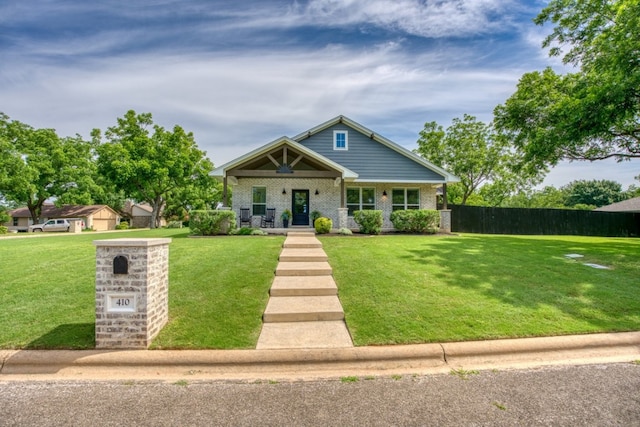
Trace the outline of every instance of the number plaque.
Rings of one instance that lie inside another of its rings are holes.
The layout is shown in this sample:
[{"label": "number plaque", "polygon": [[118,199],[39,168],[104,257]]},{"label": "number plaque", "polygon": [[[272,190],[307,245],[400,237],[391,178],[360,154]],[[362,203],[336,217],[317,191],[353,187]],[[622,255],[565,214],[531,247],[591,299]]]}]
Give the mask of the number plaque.
[{"label": "number plaque", "polygon": [[107,296],[107,312],[136,312],[136,299],[135,294],[112,294]]}]

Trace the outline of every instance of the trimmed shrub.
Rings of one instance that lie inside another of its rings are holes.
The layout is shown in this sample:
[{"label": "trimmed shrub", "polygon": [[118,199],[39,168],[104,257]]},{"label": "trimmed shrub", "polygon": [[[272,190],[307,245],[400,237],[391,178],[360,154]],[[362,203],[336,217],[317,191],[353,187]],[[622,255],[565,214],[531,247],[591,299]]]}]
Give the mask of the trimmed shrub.
[{"label": "trimmed shrub", "polygon": [[234,211],[228,210],[195,210],[190,212],[190,218],[189,227],[192,233],[192,234],[209,236],[210,235],[214,235],[227,234],[236,227],[236,215]]},{"label": "trimmed shrub", "polygon": [[352,231],[349,229],[344,227],[339,229],[339,234],[344,235],[352,235]]},{"label": "trimmed shrub", "polygon": [[129,227],[129,223],[125,221],[121,222],[119,223],[121,224],[116,225],[115,228],[117,230],[127,230]]},{"label": "trimmed shrub", "polygon": [[360,210],[354,212],[354,220],[359,226],[361,232],[367,234],[379,234],[381,231],[383,223],[383,215],[382,210]]},{"label": "trimmed shrub", "polygon": [[437,232],[439,228],[440,216],[439,212],[436,210],[399,210],[391,212],[390,219],[393,224],[395,229],[402,232],[419,233],[428,233],[433,234]]},{"label": "trimmed shrub", "polygon": [[236,235],[251,235],[254,229],[250,227],[242,227],[237,229],[231,230],[229,234]]},{"label": "trimmed shrub", "polygon": [[183,226],[183,225],[182,221],[174,220],[176,221],[171,221],[167,224],[167,228],[173,229],[176,228],[182,228]]},{"label": "trimmed shrub", "polygon": [[7,234],[8,231],[8,227],[4,226],[0,226],[0,234]]},{"label": "trimmed shrub", "polygon": [[230,231],[229,234],[233,235],[248,236],[256,236],[267,235],[269,234],[263,231],[264,230],[248,227],[241,227],[243,228],[235,229]]},{"label": "trimmed shrub", "polygon": [[332,220],[328,218],[324,217],[320,217],[315,220],[315,229],[317,233],[322,234],[330,233],[330,232],[332,228]]}]

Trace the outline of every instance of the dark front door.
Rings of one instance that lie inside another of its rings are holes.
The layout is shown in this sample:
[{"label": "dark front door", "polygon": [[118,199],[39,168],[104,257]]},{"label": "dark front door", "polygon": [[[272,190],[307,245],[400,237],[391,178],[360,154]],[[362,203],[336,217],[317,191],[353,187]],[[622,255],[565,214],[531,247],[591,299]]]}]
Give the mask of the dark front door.
[{"label": "dark front door", "polygon": [[309,190],[292,190],[292,210],[293,216],[292,221],[292,225],[309,225]]}]

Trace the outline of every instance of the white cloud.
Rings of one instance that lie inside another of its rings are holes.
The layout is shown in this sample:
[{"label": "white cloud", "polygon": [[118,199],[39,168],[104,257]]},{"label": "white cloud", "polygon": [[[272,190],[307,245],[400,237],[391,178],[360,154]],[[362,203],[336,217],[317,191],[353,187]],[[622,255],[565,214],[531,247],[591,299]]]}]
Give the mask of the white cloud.
[{"label": "white cloud", "polygon": [[[154,7],[114,10],[113,2],[102,6],[105,13],[122,18],[127,22],[144,12],[153,25],[141,28],[129,25],[103,25],[97,21],[95,34],[47,39],[20,32],[9,35],[16,49],[3,51],[5,61],[0,62],[0,108],[11,117],[37,127],[52,127],[64,136],[79,133],[88,139],[91,129],[112,126],[128,109],[152,113],[157,124],[169,128],[176,124],[194,133],[198,143],[217,166],[285,134],[291,136],[342,113],[412,150],[425,122],[434,120],[447,127],[453,118],[468,113],[488,122],[495,106],[509,97],[522,73],[544,68],[547,60],[533,30],[513,29],[510,14],[525,6],[515,0],[387,1],[377,0],[313,1],[303,4],[256,2],[245,8],[213,8],[209,2],[189,1],[178,10],[180,16],[202,15],[203,19],[165,29],[157,20],[176,4],[162,1]],[[327,26],[352,26],[366,30],[373,26],[399,32],[376,46],[366,37],[343,46],[329,37],[321,49],[304,42],[308,26],[320,31]],[[24,22],[47,24],[48,16],[81,17],[96,10],[73,2],[43,2],[41,9],[0,8],[0,22],[5,11],[18,18],[29,12]],[[298,29],[295,42],[270,29]],[[419,47],[406,34],[440,40],[422,40]],[[479,41],[473,34],[504,34],[503,39],[489,35]],[[518,39],[523,32],[533,47]],[[468,37],[462,44],[456,37]]]},{"label": "white cloud", "polygon": [[486,120],[494,106],[511,91],[519,73],[477,69],[470,71],[456,69],[449,71],[452,62],[440,53],[406,55],[393,43],[359,51],[334,46],[318,51],[245,52],[234,55],[134,56],[86,61],[79,67],[27,64],[2,72],[3,76],[14,75],[13,84],[0,88],[0,96],[10,108],[5,112],[14,118],[38,127],[54,127],[63,135],[80,133],[87,138],[92,127],[109,127],[129,109],[153,113],[156,122],[167,128],[177,124],[195,133],[198,144],[209,153],[215,163],[220,164],[282,135],[293,135],[339,114],[344,114],[402,144],[413,146],[425,121],[436,120],[448,125],[451,118],[467,112]]},{"label": "white cloud", "polygon": [[383,28],[405,32],[409,34],[425,37],[437,37],[466,36],[504,30],[513,24],[504,12],[516,7],[517,3],[510,0],[451,0],[447,1],[429,0],[313,0],[304,8],[303,15],[308,23],[320,23],[331,26],[362,25],[375,25]]}]

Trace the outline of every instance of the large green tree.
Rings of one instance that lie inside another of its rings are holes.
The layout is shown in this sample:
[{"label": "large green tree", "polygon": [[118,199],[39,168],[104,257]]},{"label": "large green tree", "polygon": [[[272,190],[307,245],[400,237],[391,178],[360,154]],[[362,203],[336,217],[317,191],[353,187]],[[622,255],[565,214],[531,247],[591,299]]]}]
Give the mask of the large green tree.
[{"label": "large green tree", "polygon": [[587,205],[599,207],[622,201],[628,199],[628,194],[622,188],[621,184],[617,182],[609,180],[577,180],[571,182],[565,186],[561,187],[561,191],[565,194],[565,200],[564,204],[569,207],[573,207],[577,205]]},{"label": "large green tree", "polygon": [[640,0],[551,0],[534,21],[540,26],[551,21],[555,26],[542,45],[553,56],[562,56],[563,62],[577,68],[576,72],[560,75],[549,69],[528,73],[521,78],[516,91],[506,102],[495,109],[495,123],[526,155],[526,159],[540,165],[555,165],[560,159],[579,160],[597,160],[611,158],[622,160],[640,157]]},{"label": "large green tree", "polygon": [[[483,185],[492,185],[491,191],[486,192],[489,196],[488,204],[499,205],[504,198],[512,192],[539,182],[546,170],[529,168],[524,165],[510,147],[508,141],[496,133],[491,125],[478,121],[475,117],[465,114],[463,119],[454,118],[451,125],[446,130],[435,122],[428,122],[420,133],[415,152],[436,165],[446,169],[459,177],[461,181],[458,185],[461,195],[460,200],[461,204],[467,204],[471,196]],[[522,166],[516,173],[516,165]]]},{"label": "large green tree", "polygon": [[137,114],[132,109],[121,118],[117,118],[117,125],[109,128],[105,131],[103,140],[100,130],[95,129],[92,134],[98,155],[98,169],[101,174],[111,181],[116,188],[123,191],[127,196],[139,201],[144,201],[153,206],[151,228],[157,227],[159,217],[171,196],[206,181],[206,177],[213,168],[213,164],[205,156],[205,152],[198,149],[192,133],[187,133],[179,126],[175,125],[172,131],[167,131],[162,127],[154,124],[150,113]]},{"label": "large green tree", "polygon": [[91,156],[91,145],[79,136],[60,138],[53,129],[35,129],[21,122],[12,120],[5,114],[0,113],[0,193],[4,199],[17,205],[27,205],[34,223],[39,222],[42,206],[47,199],[55,199],[57,203],[87,203],[91,201],[91,191],[94,187],[93,176],[94,167]]}]

